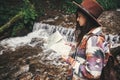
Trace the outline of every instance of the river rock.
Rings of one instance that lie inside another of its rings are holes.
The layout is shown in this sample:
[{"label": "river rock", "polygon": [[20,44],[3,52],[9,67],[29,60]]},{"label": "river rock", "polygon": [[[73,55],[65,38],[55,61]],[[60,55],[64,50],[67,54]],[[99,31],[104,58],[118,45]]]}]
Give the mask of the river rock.
[{"label": "river rock", "polygon": [[105,27],[106,31],[104,32],[114,34],[119,34],[120,32],[120,11],[104,11],[98,19],[98,20],[102,25],[102,27]]}]

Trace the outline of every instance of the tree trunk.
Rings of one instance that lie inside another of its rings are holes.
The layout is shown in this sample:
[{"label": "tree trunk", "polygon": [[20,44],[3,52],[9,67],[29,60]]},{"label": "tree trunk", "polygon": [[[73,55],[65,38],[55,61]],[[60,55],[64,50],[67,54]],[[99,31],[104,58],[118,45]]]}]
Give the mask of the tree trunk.
[{"label": "tree trunk", "polygon": [[1,33],[5,32],[3,31],[9,28],[13,23],[22,18],[23,18],[23,14],[24,13],[20,12],[17,14],[5,24],[4,25],[0,27],[0,33]]}]

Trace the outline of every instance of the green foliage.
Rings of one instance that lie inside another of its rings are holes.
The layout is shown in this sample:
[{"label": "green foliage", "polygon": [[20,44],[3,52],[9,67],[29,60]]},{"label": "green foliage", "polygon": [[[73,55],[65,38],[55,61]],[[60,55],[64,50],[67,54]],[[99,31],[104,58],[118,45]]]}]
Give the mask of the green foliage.
[{"label": "green foliage", "polygon": [[50,8],[56,9],[57,10],[61,10],[65,12],[66,13],[74,13],[76,10],[77,5],[76,7],[72,2],[73,1],[79,2],[79,3],[83,0],[51,0],[50,3]]},{"label": "green foliage", "polygon": [[30,23],[33,25],[33,22],[37,16],[34,6],[31,4],[29,0],[22,0],[24,1],[24,5],[22,9],[22,11],[24,15],[24,22],[25,24]]},{"label": "green foliage", "polygon": [[[83,1],[81,0],[64,0],[63,5],[60,6],[62,6],[62,10],[65,10],[65,12],[70,13],[74,13],[76,9],[76,6],[71,2],[73,1],[77,1],[75,2],[81,3]],[[119,0],[97,0],[98,2],[99,3],[103,6],[105,10],[116,9],[118,5],[117,1]]]},{"label": "green foliage", "polygon": [[1,1],[0,6],[0,26],[4,25],[8,20],[9,22],[9,18],[10,19],[18,13],[19,10],[20,12],[21,5],[17,6],[19,5],[10,6],[5,4],[9,4],[7,3],[9,2]]},{"label": "green foliage", "polygon": [[[16,33],[21,30],[24,29],[27,29],[32,30],[32,27],[37,16],[37,15],[36,11],[34,7],[30,2],[29,0],[23,0],[24,2],[23,7],[20,12],[23,14],[23,18],[20,22],[19,20],[19,23],[15,24],[14,28],[13,29],[12,36],[16,36]],[[27,28],[25,28],[25,27],[26,27]]]},{"label": "green foliage", "polygon": [[105,10],[116,9],[117,5],[117,0],[97,0],[104,8]]},{"label": "green foliage", "polygon": [[30,2],[29,0],[24,0],[17,2],[18,1],[14,1],[14,3],[10,3],[12,2],[8,0],[9,1],[0,1],[0,15],[1,13],[0,18],[0,24],[1,26],[8,22],[13,17],[18,14],[21,13],[22,13],[23,17],[22,19],[11,25],[13,26],[10,28],[13,28],[12,33],[11,35],[14,36],[17,34],[15,33],[19,31],[18,30],[24,29],[22,28],[25,27],[25,29],[32,30],[32,27],[35,20],[37,16],[37,14],[35,8]]},{"label": "green foliage", "polygon": [[[68,7],[67,9],[66,9],[68,13],[75,13],[76,11],[77,6],[75,6],[75,3],[74,5],[72,1],[69,2],[69,0],[67,0],[66,3]],[[83,1],[81,0],[72,0],[75,1],[78,3],[81,3]]]},{"label": "green foliage", "polygon": [[13,28],[11,36],[16,36],[17,32],[21,31],[21,30],[25,29],[25,27],[23,23],[17,23],[19,24],[15,24],[14,28]]},{"label": "green foliage", "polygon": [[[37,15],[38,18],[44,15],[45,13],[45,5],[42,3],[46,1],[41,0],[30,0],[33,5],[34,5],[36,12],[38,16]],[[47,6],[48,8],[48,5]]]},{"label": "green foliage", "polygon": [[62,8],[64,8],[62,9],[66,11],[66,13],[74,13],[76,10],[76,6],[71,2],[73,1],[65,0],[65,6],[64,4]]}]

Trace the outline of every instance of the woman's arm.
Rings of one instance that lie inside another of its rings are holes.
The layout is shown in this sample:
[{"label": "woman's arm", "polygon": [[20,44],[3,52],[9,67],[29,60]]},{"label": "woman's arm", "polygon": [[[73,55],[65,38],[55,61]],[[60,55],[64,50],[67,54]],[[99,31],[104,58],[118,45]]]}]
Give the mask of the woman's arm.
[{"label": "woman's arm", "polygon": [[103,37],[99,36],[92,36],[92,38],[91,36],[87,42],[86,49],[86,60],[84,64],[82,64],[79,62],[74,60],[73,58],[69,57],[67,60],[68,64],[69,62],[75,71],[77,75],[78,73],[79,75],[80,70],[81,71],[85,74],[86,71],[90,73],[91,74],[96,77],[99,76],[100,76],[102,69],[104,65],[104,59],[105,53],[108,53],[109,51],[109,47],[106,43]]}]

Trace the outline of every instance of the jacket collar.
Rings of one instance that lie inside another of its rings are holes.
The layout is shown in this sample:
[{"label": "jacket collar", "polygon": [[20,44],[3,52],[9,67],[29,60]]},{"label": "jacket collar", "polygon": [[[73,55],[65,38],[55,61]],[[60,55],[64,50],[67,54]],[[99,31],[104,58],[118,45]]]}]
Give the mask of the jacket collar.
[{"label": "jacket collar", "polygon": [[99,27],[95,28],[89,31],[88,34],[92,33],[96,35],[98,35],[103,34],[102,29],[102,27]]}]

